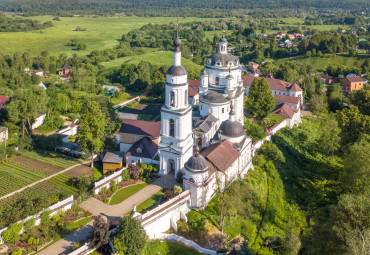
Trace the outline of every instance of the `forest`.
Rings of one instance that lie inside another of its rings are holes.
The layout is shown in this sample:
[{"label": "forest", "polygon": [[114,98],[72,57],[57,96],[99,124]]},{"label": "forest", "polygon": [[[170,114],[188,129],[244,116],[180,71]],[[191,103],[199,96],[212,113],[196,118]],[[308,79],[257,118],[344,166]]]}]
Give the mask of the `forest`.
[{"label": "forest", "polygon": [[0,13],[0,32],[12,32],[29,31],[42,29],[47,28],[53,26],[52,22],[48,21],[43,23],[31,19],[17,18],[8,17]]}]

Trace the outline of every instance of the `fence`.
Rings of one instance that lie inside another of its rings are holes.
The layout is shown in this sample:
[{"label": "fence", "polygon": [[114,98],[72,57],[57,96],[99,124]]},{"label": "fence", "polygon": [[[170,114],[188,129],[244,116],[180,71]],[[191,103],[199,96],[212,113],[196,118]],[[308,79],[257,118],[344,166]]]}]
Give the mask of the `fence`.
[{"label": "fence", "polygon": [[94,183],[94,194],[99,194],[100,190],[104,188],[110,188],[110,182],[114,180],[116,184],[117,183],[121,181],[122,181],[122,172],[127,168],[124,168],[116,172],[107,177],[104,177],[103,179],[99,181]]},{"label": "fence", "polygon": [[84,245],[75,250],[68,254],[71,255],[86,255],[91,253],[95,251],[96,250],[95,248],[91,249],[88,247],[89,243],[85,243]]},{"label": "fence", "polygon": [[[74,202],[74,199],[73,194],[72,196],[64,200],[58,202],[52,205],[48,208],[43,210],[37,214],[35,215],[30,216],[22,220],[17,222],[16,224],[20,223],[24,223],[28,221],[33,218],[35,218],[35,225],[39,225],[41,222],[40,215],[45,211],[50,210],[50,217],[58,213],[58,211],[62,210],[65,211],[71,209]],[[0,230],[0,243],[3,243],[3,241],[1,237],[1,234],[9,227],[6,227]],[[23,228],[21,232],[22,233],[23,232]]]}]

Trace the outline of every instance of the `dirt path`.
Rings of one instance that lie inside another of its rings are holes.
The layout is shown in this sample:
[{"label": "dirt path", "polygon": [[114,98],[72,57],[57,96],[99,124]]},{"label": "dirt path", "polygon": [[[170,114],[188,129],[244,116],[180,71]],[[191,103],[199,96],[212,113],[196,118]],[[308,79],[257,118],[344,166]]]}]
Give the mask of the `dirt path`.
[{"label": "dirt path", "polygon": [[72,166],[61,171],[44,178],[40,180],[30,184],[22,188],[12,192],[4,196],[0,197],[0,200],[10,197],[17,193],[21,192],[27,188],[34,186],[42,182],[52,178],[58,175],[66,172],[77,166],[79,166],[87,163],[91,161],[86,161]]},{"label": "dirt path", "polygon": [[[88,211],[94,215],[100,215],[105,216],[108,220],[112,220],[116,218],[121,217],[132,210],[133,204],[138,205],[146,200],[163,188],[172,187],[175,183],[174,176],[170,175],[171,176],[166,176],[156,180],[156,181],[139,191],[120,203],[116,205],[109,205],[102,202],[94,198],[91,198],[81,204],[79,206]],[[43,255],[58,255],[67,254],[70,249],[73,248],[74,243],[79,243],[87,239],[92,229],[93,220],[91,222],[77,230],[71,234],[60,240],[55,243],[38,254]]]}]

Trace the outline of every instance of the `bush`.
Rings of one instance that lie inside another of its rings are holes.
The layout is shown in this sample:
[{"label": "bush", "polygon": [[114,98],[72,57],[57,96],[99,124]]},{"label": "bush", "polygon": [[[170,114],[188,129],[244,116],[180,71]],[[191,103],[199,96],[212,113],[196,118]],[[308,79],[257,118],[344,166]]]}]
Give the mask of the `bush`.
[{"label": "bush", "polygon": [[5,243],[15,243],[18,239],[21,231],[23,227],[23,224],[21,223],[17,223],[19,224],[10,224],[8,228],[2,233],[2,237]]},{"label": "bush", "polygon": [[35,218],[33,218],[29,220],[24,224],[24,231],[27,233],[31,233],[35,226],[35,220],[36,222]]},{"label": "bush", "polygon": [[138,165],[132,164],[131,163],[128,167],[129,172],[131,176],[131,178],[135,179],[135,180],[139,178],[141,173],[142,173],[142,168]]},{"label": "bush", "polygon": [[104,203],[109,204],[109,200],[110,202],[109,198],[105,198],[107,199],[104,199]]},{"label": "bush", "polygon": [[57,214],[53,216],[52,217],[52,221],[55,222],[59,221],[60,220],[60,216]]},{"label": "bush", "polygon": [[195,211],[190,211],[187,216],[188,220],[188,223],[189,227],[195,230],[204,230],[205,225],[206,221],[205,222],[205,217],[199,213]]},{"label": "bush", "polygon": [[50,220],[50,215],[51,211],[49,210],[47,210],[40,214],[41,222],[44,226],[45,225],[49,224]]},{"label": "bush", "polygon": [[128,181],[130,178],[130,174],[128,170],[126,169],[122,171],[122,180],[124,181]]},{"label": "bush", "polygon": [[181,187],[177,185],[176,184],[173,188],[174,193],[177,195],[181,193],[183,192],[181,191],[183,191]]},{"label": "bush", "polygon": [[110,187],[112,192],[114,192],[118,190],[118,188],[114,180],[113,179],[110,183]]},{"label": "bush", "polygon": [[22,249],[18,249],[18,250],[12,252],[11,255],[22,255],[23,252]]}]

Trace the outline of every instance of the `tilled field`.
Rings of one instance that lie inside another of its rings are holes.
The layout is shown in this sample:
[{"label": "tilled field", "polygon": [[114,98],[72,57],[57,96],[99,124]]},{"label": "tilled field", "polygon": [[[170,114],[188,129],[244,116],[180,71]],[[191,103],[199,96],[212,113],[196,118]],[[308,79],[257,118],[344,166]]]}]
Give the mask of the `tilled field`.
[{"label": "tilled field", "polygon": [[87,165],[78,165],[69,170],[70,171],[65,172],[65,174],[71,177],[79,177],[83,175],[86,176],[92,176],[93,174],[93,170]]},{"label": "tilled field", "polygon": [[63,168],[58,166],[53,165],[40,161],[30,158],[20,155],[21,156],[16,156],[11,159],[11,161],[17,164],[42,173],[47,175],[51,175],[63,170]]}]

